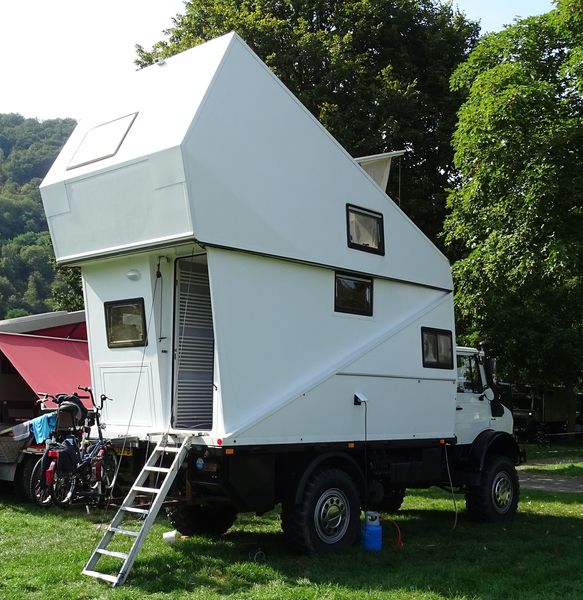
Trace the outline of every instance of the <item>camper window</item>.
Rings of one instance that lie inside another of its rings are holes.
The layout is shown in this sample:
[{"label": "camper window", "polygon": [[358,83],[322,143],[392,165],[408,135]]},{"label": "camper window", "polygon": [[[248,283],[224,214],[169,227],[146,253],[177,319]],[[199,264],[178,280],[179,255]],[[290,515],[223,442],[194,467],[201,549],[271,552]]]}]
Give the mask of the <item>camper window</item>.
[{"label": "camper window", "polygon": [[348,246],[355,249],[382,255],[385,253],[384,241],[383,214],[373,212],[353,205],[347,204],[347,224]]},{"label": "camper window", "polygon": [[423,366],[428,368],[453,369],[453,352],[452,335],[451,331],[445,330],[422,327],[422,342]]},{"label": "camper window", "polygon": [[112,348],[145,346],[147,342],[146,326],[144,304],[143,298],[125,300],[109,302],[105,303],[105,313],[108,347]]},{"label": "camper window", "polygon": [[373,292],[373,284],[372,279],[336,273],[335,280],[335,311],[338,312],[355,314],[368,316],[372,316],[373,312],[373,306],[372,302]]}]

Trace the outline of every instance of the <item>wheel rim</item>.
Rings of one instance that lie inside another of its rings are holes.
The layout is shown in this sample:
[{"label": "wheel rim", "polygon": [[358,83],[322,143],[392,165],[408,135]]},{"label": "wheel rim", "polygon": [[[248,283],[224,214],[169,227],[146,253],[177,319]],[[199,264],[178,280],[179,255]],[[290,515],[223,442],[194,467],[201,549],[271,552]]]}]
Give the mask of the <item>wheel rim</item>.
[{"label": "wheel rim", "polygon": [[504,472],[500,472],[495,476],[492,486],[492,495],[493,505],[498,513],[505,513],[510,509],[513,498],[513,486],[512,481],[508,473]]},{"label": "wheel rim", "polygon": [[325,491],[321,496],[316,504],[314,514],[314,520],[315,530],[320,540],[328,544],[333,544],[342,539],[348,528],[350,517],[350,507],[347,497],[341,489],[333,488]]}]

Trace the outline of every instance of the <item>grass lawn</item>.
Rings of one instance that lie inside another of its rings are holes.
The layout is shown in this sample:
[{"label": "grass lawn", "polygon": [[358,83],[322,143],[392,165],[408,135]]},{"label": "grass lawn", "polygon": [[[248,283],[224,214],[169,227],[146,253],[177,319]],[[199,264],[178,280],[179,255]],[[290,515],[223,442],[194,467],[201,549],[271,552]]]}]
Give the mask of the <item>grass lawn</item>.
[{"label": "grass lawn", "polygon": [[525,473],[542,476],[571,477],[578,477],[583,478],[583,462],[572,462],[568,463],[536,465],[521,467],[520,471]]},{"label": "grass lawn", "polygon": [[[197,536],[170,546],[162,542],[162,533],[171,529],[164,517],[158,520],[144,545],[125,586],[114,590],[107,584],[79,575],[99,536],[97,529],[101,514],[88,516],[78,507],[64,513],[54,508],[47,511],[16,502],[8,492],[0,492],[0,597],[8,599],[180,598],[336,599],[479,600],[580,600],[583,596],[583,494],[544,493],[525,490],[522,494],[519,517],[511,524],[500,526],[472,523],[460,512],[457,528],[452,532],[454,517],[451,499],[445,492],[431,490],[408,494],[401,512],[395,515],[403,534],[404,546],[398,550],[394,545],[394,528],[390,522],[384,522],[384,545],[381,553],[367,553],[358,546],[335,555],[310,557],[292,555],[284,544],[276,512],[260,518],[241,516],[229,534],[215,541]],[[252,559],[259,547],[265,554],[265,561],[257,563]]]},{"label": "grass lawn", "polygon": [[519,444],[525,449],[528,463],[532,463],[542,460],[550,461],[554,460],[561,461],[583,459],[583,442],[579,441],[570,443],[555,443],[547,447],[541,447],[534,444]]}]

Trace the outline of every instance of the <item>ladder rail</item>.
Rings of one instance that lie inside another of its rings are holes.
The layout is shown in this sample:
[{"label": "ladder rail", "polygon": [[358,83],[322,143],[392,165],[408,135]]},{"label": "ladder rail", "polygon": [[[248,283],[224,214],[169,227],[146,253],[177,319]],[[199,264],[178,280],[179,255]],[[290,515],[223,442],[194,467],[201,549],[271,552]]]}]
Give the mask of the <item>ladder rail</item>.
[{"label": "ladder rail", "polygon": [[[168,446],[168,436],[164,435],[154,450],[147,459],[143,467],[98,544],[91,555],[84,568],[82,574],[109,582],[114,587],[122,585],[125,581],[147,536],[186,457],[192,441],[191,437],[184,437],[180,446]],[[117,558],[123,561],[117,576],[101,573],[95,568],[101,556],[108,556]],[[116,534],[125,535],[135,538],[128,552],[120,552],[106,549]],[[139,529],[135,531],[124,529],[121,525],[124,518],[128,513],[145,516]],[[133,506],[134,501],[139,493],[148,493],[152,495],[153,499],[148,509]],[[165,475],[157,488],[143,486],[146,479],[154,473]],[[156,466],[157,461],[165,455],[175,456],[170,467],[160,467]]]}]

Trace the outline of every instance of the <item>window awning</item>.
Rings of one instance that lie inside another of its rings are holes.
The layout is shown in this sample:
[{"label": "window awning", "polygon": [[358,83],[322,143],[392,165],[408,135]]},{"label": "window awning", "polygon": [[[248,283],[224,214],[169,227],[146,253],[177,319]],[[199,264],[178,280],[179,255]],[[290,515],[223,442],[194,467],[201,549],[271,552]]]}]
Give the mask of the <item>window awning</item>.
[{"label": "window awning", "polygon": [[0,333],[0,349],[34,392],[54,394],[61,393],[73,394],[79,385],[91,386],[87,341],[72,340],[22,334]]}]

